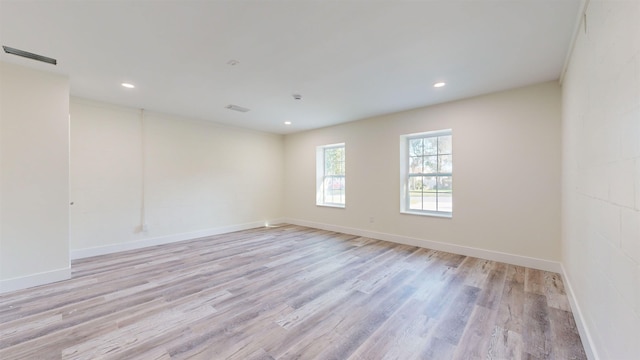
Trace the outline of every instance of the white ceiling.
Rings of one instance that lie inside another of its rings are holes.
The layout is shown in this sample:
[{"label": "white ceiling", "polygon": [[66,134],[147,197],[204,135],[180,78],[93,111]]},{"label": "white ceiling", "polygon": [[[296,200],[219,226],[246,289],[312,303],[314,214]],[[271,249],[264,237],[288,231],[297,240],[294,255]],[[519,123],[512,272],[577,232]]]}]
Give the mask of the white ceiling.
[{"label": "white ceiling", "polygon": [[[0,44],[58,59],[57,67],[1,52],[0,60],[69,75],[72,95],[118,104],[283,134],[459,99],[559,78],[570,44],[582,0],[543,0],[321,1],[303,0],[281,1],[66,1],[0,1]],[[229,103],[252,109],[246,113],[233,112],[224,108]],[[436,89],[432,86],[437,81],[447,81],[447,87]],[[119,85],[126,81],[137,85],[130,91]],[[293,100],[293,93],[303,94],[303,100]],[[240,61],[236,66],[227,65],[230,60]]]}]

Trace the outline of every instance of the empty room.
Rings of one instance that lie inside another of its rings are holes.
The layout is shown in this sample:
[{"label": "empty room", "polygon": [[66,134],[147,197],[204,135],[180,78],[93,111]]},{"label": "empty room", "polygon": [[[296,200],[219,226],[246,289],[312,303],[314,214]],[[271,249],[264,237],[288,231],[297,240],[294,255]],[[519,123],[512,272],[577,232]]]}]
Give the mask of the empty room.
[{"label": "empty room", "polygon": [[325,1],[303,0],[208,1],[142,1],[0,0],[0,359],[543,359],[640,360],[640,0],[535,0]]}]

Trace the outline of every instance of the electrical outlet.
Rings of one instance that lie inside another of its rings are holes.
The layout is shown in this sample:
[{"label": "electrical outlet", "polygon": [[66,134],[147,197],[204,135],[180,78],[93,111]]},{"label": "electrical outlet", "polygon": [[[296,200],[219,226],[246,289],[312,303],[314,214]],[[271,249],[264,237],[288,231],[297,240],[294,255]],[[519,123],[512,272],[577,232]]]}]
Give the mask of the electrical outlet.
[{"label": "electrical outlet", "polygon": [[373,217],[369,217],[369,223],[374,223],[375,222],[375,218]]},{"label": "electrical outlet", "polygon": [[149,228],[148,227],[148,223],[147,225],[146,223],[142,225],[142,231],[144,232],[148,232]]}]

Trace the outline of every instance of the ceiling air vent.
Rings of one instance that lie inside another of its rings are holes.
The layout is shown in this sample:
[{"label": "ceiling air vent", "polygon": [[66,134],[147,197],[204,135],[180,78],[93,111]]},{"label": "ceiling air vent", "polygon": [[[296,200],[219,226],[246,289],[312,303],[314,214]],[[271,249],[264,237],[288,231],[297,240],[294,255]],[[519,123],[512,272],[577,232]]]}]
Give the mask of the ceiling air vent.
[{"label": "ceiling air vent", "polygon": [[230,105],[225,106],[226,109],[232,110],[240,112],[246,112],[250,111],[250,109],[235,105],[230,104]]},{"label": "ceiling air vent", "polygon": [[47,63],[54,65],[57,65],[57,60],[55,59],[40,55],[25,51],[13,48],[7,46],[3,46],[3,48],[6,53],[15,55]]}]

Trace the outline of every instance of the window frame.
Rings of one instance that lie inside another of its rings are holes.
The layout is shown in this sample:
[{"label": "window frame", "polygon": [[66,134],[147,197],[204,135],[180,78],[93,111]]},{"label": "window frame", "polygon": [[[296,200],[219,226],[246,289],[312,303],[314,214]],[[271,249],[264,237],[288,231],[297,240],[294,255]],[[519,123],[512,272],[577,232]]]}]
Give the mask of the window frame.
[{"label": "window frame", "polygon": [[[429,172],[411,173],[410,168],[411,152],[410,147],[410,140],[434,138],[445,136],[451,136],[451,153],[441,154],[436,146],[436,161],[438,156],[451,156],[451,163],[453,166],[453,133],[452,129],[445,129],[440,130],[400,135],[400,142],[400,212],[404,214],[408,214],[425,216],[451,218],[453,217],[453,168],[448,172],[440,172],[439,169],[435,172]],[[451,177],[451,197],[452,207],[451,211],[438,210],[438,192],[436,189],[436,210],[411,209],[409,185],[410,178],[417,176],[432,176],[436,178],[441,177]]]},{"label": "window frame", "polygon": [[[338,208],[346,208],[346,148],[345,143],[336,143],[334,144],[322,145],[316,147],[316,206]],[[326,174],[326,150],[338,149],[336,148],[343,148],[343,174]],[[327,178],[337,179],[341,179],[342,189],[342,202],[334,202],[326,201],[325,187],[324,184]]]}]

